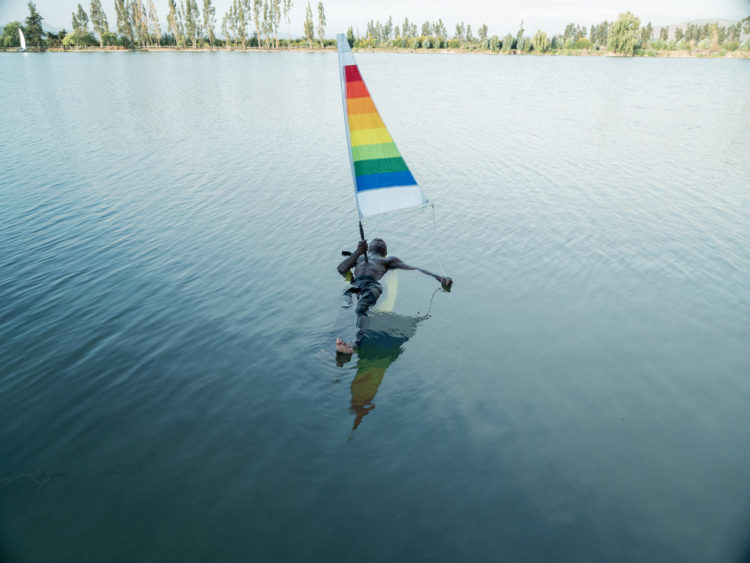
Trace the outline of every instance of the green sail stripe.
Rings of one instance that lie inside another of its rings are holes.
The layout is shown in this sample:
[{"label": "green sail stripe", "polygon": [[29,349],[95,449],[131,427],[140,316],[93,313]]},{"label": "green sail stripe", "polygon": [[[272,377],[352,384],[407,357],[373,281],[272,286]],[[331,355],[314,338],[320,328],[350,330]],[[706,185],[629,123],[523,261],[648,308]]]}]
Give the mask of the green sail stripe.
[{"label": "green sail stripe", "polygon": [[393,142],[388,143],[376,144],[352,147],[352,160],[355,162],[363,160],[369,160],[400,157],[401,155]]},{"label": "green sail stripe", "polygon": [[357,177],[365,175],[396,172],[409,171],[402,157],[394,158],[363,160],[355,162],[355,174]]}]

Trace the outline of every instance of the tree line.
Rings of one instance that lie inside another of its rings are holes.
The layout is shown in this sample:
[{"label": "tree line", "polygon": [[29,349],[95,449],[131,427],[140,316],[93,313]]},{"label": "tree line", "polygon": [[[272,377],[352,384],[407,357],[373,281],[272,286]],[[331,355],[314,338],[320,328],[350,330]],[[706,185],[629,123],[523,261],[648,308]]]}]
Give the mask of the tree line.
[{"label": "tree line", "polygon": [[[29,14],[23,26],[19,21],[6,24],[0,37],[0,47],[10,48],[20,46],[18,28],[23,30],[28,45],[40,49],[48,48],[101,47],[121,47],[130,49],[162,47],[195,48],[205,47],[250,48],[280,49],[279,31],[283,20],[289,29],[293,0],[234,0],[221,20],[221,38],[216,35],[216,10],[212,0],[170,0],[168,1],[167,28],[162,30],[154,0],[114,0],[116,23],[111,27],[100,0],[90,0],[88,12],[80,2],[71,15],[71,31],[62,30],[58,33],[44,32],[42,24],[43,19],[34,2],[28,1]],[[314,20],[311,5],[307,4],[304,26],[304,41],[287,39],[287,48],[306,43],[309,48],[318,43],[325,48],[326,17],[323,2],[319,1],[317,7],[317,21]]]},{"label": "tree line", "polygon": [[[293,0],[234,0],[221,20],[221,37],[216,34],[216,9],[210,0],[172,0],[168,2],[167,29],[162,29],[153,0],[113,0],[117,24],[111,29],[100,0],[90,0],[88,11],[79,3],[71,15],[71,32],[63,30],[56,34],[43,32],[42,19],[33,1],[27,3],[29,14],[24,25],[14,21],[7,24],[0,39],[0,47],[19,47],[18,29],[23,29],[28,44],[37,48],[116,47],[133,49],[161,47],[246,49],[251,48],[278,49],[285,44],[278,39],[282,21],[287,25],[286,47],[313,46],[324,48],[336,43],[325,38],[326,16],[322,0],[317,3],[317,20],[308,1],[306,8],[303,39],[289,39]],[[541,29],[532,36],[527,35],[522,21],[517,31],[504,36],[490,35],[486,23],[475,28],[459,21],[451,34],[441,19],[423,22],[420,26],[406,18],[395,25],[391,16],[384,22],[368,20],[364,35],[355,34],[352,26],[347,29],[347,38],[351,46],[361,48],[451,49],[521,54],[574,51],[603,51],[625,55],[654,54],[660,51],[702,49],[716,52],[742,49],[750,51],[750,40],[741,45],[742,34],[750,34],[750,16],[727,27],[716,23],[658,28],[658,32],[649,22],[643,27],[639,18],[627,11],[612,22],[606,20],[588,27],[569,22],[563,33],[550,36]]]},{"label": "tree line", "polygon": [[474,30],[471,25],[463,22],[456,23],[453,33],[449,34],[442,20],[426,21],[419,26],[405,18],[401,24],[395,24],[390,16],[384,23],[375,20],[368,21],[364,35],[357,37],[351,26],[347,32],[347,38],[351,46],[364,48],[457,49],[510,53],[544,53],[552,51],[603,51],[625,55],[648,54],[663,50],[690,50],[694,49],[734,51],[741,48],[750,51],[750,39],[741,45],[742,34],[750,34],[750,16],[729,26],[720,26],[717,22],[700,25],[688,24],[685,29],[676,25],[672,31],[667,25],[657,31],[650,22],[641,27],[641,20],[627,11],[612,22],[605,20],[588,28],[574,23],[568,23],[563,33],[550,36],[543,30],[539,30],[532,36],[527,35],[522,21],[516,33],[508,33],[502,37],[489,34],[487,25],[483,24]]}]

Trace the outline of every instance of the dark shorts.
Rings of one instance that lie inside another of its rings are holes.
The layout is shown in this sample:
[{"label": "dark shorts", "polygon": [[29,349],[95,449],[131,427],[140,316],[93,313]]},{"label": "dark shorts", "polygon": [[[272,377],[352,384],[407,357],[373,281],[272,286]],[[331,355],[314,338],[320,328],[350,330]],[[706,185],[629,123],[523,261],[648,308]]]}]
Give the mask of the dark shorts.
[{"label": "dark shorts", "polygon": [[380,283],[374,278],[370,276],[361,276],[351,281],[351,286],[346,292],[348,295],[357,294],[359,298],[356,309],[357,315],[366,315],[367,311],[374,305],[382,293],[383,289]]}]

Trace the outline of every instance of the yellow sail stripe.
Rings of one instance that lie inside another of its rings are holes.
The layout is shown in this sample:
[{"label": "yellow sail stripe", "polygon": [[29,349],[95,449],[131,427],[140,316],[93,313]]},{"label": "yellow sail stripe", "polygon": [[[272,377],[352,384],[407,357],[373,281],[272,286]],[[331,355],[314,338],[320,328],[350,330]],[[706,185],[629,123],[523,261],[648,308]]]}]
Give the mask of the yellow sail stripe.
[{"label": "yellow sail stripe", "polygon": [[350,132],[350,138],[352,147],[363,145],[368,145],[393,142],[392,138],[385,127],[370,129],[364,129]]}]

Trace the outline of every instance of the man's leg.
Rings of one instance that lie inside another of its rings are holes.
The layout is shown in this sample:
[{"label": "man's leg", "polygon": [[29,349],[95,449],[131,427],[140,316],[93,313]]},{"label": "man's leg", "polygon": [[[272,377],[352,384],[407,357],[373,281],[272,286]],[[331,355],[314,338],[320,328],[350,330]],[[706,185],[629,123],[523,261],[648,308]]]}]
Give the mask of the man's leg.
[{"label": "man's leg", "polygon": [[[361,332],[359,328],[362,319],[376,302],[382,293],[382,286],[377,282],[373,281],[360,289],[358,293],[358,300],[356,308],[356,321],[355,338],[349,343],[338,337],[336,341],[336,350],[341,354],[351,354],[361,338]],[[351,300],[349,303],[347,307],[351,307]]]},{"label": "man's leg", "polygon": [[[359,315],[357,315],[353,306],[353,292],[349,290],[344,295],[344,302],[341,307],[335,324],[337,337],[336,340],[336,351],[341,354],[350,355],[353,353],[353,349],[358,337]],[[340,337],[343,336],[347,341]]]}]

